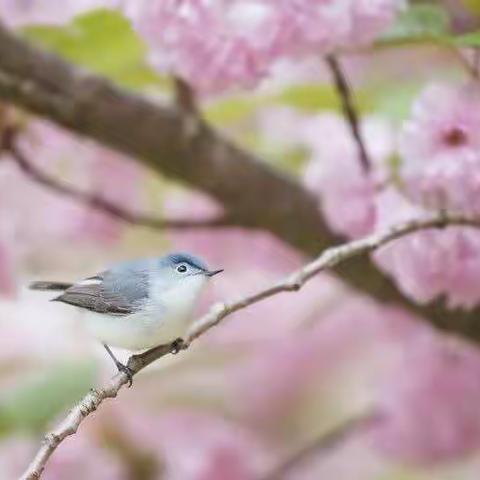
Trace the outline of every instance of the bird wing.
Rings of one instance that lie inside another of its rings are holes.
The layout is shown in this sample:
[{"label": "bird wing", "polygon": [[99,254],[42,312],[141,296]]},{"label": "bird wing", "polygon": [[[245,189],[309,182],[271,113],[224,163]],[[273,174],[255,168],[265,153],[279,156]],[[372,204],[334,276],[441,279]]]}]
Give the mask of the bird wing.
[{"label": "bird wing", "polygon": [[117,315],[127,315],[136,312],[148,298],[148,283],[149,277],[148,270],[137,265],[118,267],[101,273],[73,285],[62,294],[52,300],[72,305],[95,312]]}]

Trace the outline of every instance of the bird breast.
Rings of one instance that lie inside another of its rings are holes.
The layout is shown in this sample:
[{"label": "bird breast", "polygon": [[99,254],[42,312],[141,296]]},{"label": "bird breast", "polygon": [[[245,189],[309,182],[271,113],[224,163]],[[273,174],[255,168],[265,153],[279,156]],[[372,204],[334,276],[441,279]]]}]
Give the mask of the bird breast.
[{"label": "bird breast", "polygon": [[200,275],[193,275],[195,276],[187,277],[174,286],[167,289],[153,285],[150,294],[151,308],[156,309],[161,312],[164,322],[178,322],[183,323],[190,319],[194,308],[200,294],[206,282],[205,277]]}]

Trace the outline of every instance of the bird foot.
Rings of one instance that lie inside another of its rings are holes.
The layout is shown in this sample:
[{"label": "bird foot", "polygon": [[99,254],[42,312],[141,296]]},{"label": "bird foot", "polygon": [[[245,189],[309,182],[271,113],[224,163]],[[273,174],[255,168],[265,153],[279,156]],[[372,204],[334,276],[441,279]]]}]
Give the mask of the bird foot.
[{"label": "bird foot", "polygon": [[116,364],[117,368],[119,372],[123,372],[127,377],[128,381],[128,388],[130,388],[133,384],[133,376],[134,372],[127,366],[117,361]]},{"label": "bird foot", "polygon": [[175,354],[179,353],[180,351],[184,349],[184,342],[182,338],[178,338],[172,342],[171,346],[170,353]]}]

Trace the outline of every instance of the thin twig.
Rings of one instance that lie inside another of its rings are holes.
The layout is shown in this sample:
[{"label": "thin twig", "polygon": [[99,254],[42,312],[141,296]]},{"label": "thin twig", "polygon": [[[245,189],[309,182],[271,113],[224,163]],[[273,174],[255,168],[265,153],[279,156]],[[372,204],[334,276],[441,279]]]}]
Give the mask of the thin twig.
[{"label": "thin twig", "polygon": [[[353,257],[366,254],[392,241],[409,234],[423,229],[442,228],[451,225],[460,225],[480,228],[480,219],[457,215],[448,215],[443,212],[430,218],[412,220],[358,240],[327,249],[317,258],[281,281],[266,288],[231,302],[214,304],[206,315],[193,323],[185,338],[181,349],[187,349],[193,341],[219,323],[226,317],[249,306],[283,292],[297,291],[315,275]],[[51,455],[65,438],[75,433],[84,419],[98,408],[106,398],[115,398],[121,387],[130,381],[125,373],[119,372],[102,388],[90,391],[71,411],[63,422],[51,432],[46,435],[40,449],[24,474],[21,480],[34,480],[39,479]],[[177,345],[160,346],[130,357],[128,365],[134,375],[153,362],[177,349]]]},{"label": "thin twig", "polygon": [[349,125],[358,150],[360,162],[362,167],[365,172],[369,172],[371,166],[371,162],[364,142],[362,136],[358,115],[355,106],[352,92],[338,59],[333,55],[327,55],[326,61],[331,70],[335,86],[340,97],[344,114]]},{"label": "thin twig", "polygon": [[120,221],[133,225],[147,227],[153,229],[175,229],[179,230],[196,229],[203,229],[228,226],[232,224],[231,220],[225,216],[209,219],[160,219],[145,215],[131,212],[119,206],[96,194],[77,189],[73,186],[67,185],[45,173],[26,157],[15,142],[16,133],[15,129],[6,128],[2,133],[0,149],[10,154],[11,159],[15,162],[23,173],[36,183],[40,184],[57,193],[73,199]]},{"label": "thin twig", "polygon": [[298,468],[314,455],[317,458],[328,453],[351,437],[360,430],[369,426],[378,419],[378,415],[373,414],[364,415],[344,422],[308,444],[279,465],[275,469],[260,479],[263,480],[281,480],[293,471]]}]

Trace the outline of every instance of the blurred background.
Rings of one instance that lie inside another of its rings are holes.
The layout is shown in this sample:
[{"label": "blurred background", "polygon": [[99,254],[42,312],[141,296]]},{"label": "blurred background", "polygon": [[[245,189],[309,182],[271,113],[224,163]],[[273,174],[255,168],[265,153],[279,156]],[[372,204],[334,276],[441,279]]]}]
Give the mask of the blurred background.
[{"label": "blurred background", "polygon": [[[53,453],[43,479],[199,480],[316,479],[355,480],[475,480],[480,478],[480,350],[471,343],[441,333],[396,305],[383,305],[366,295],[361,295],[330,274],[321,274],[296,293],[278,295],[230,317],[196,341],[188,351],[161,359],[136,376],[133,387],[108,401]],[[168,68],[180,73],[195,89],[197,106],[208,123],[245,149],[255,152],[270,167],[298,179],[318,200],[320,209],[334,233],[355,239],[425,208],[450,207],[476,213],[478,187],[444,169],[445,157],[468,178],[480,176],[476,154],[480,147],[480,103],[477,49],[480,44],[480,3],[475,0],[424,2],[323,2],[344,12],[338,22],[349,32],[338,32],[330,16],[322,39],[306,41],[296,53],[263,59],[245,74],[245,52],[232,48],[226,60],[206,41],[229,42],[227,19],[239,2],[221,2],[214,21],[223,20],[225,29],[214,38],[214,24],[183,44],[167,36],[170,27],[186,39],[195,22],[183,25],[181,9],[203,2],[168,2],[164,12],[155,1],[76,1],[64,2],[0,0],[0,20],[23,38],[159,104],[172,102],[174,88]],[[268,232],[231,227],[192,230],[158,229],[132,225],[39,181],[6,150],[0,158],[0,480],[18,477],[31,460],[43,437],[89,389],[108,381],[116,369],[101,347],[85,333],[78,311],[48,300],[52,295],[27,290],[28,282],[41,279],[73,281],[92,275],[120,260],[160,255],[169,251],[188,251],[204,257],[212,267],[226,270],[210,284],[197,313],[204,313],[213,300],[236,298],[276,281],[306,262],[308,257]],[[17,146],[31,166],[69,189],[96,194],[123,209],[156,218],[212,218],[223,206],[205,194],[153,172],[135,160],[4,102],[0,106],[0,125],[15,125]],[[392,276],[402,293],[420,304],[442,296],[448,308],[474,309],[480,299],[480,243],[478,233],[464,227],[399,241],[375,254],[377,267]],[[362,174],[349,125],[344,119],[342,103],[323,54],[338,50],[350,86],[372,167],[368,178]],[[450,147],[426,174],[424,158],[439,155],[432,142],[439,128]],[[235,15],[243,22],[235,34],[244,40],[256,24],[255,14]],[[212,69],[192,64],[197,49],[211,54]],[[296,8],[308,12],[308,2],[299,2]],[[115,350],[125,362],[130,352]],[[214,2],[204,2],[204,9],[217,8]],[[318,17],[312,31],[323,27]],[[286,26],[295,20],[291,11]]]}]

